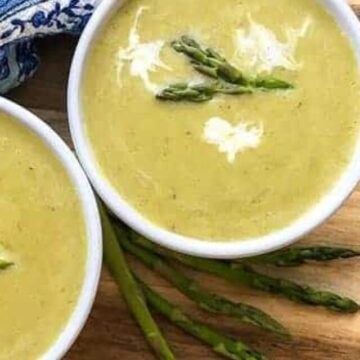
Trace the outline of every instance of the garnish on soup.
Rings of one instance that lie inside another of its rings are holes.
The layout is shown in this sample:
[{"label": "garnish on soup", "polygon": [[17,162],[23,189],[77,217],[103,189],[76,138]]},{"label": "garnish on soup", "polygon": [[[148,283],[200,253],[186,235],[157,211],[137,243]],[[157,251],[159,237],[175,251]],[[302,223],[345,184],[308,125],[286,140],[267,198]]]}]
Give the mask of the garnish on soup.
[{"label": "garnish on soup", "polygon": [[4,270],[8,268],[14,264],[8,260],[7,260],[0,258],[0,270]]},{"label": "garnish on soup", "polygon": [[184,35],[181,39],[173,42],[172,46],[177,52],[186,54],[191,59],[191,63],[194,69],[203,75],[219,80],[216,82],[199,84],[192,86],[185,83],[174,84],[162,90],[157,96],[158,99],[164,100],[179,101],[184,100],[194,102],[203,102],[211,100],[215,94],[223,94],[236,95],[251,94],[256,90],[283,90],[292,89],[293,85],[282,80],[272,77],[259,77],[251,78],[247,77],[240,71],[229,63],[227,60],[214,50],[210,48],[204,49],[194,40]]},{"label": "garnish on soup", "polygon": [[141,43],[140,36],[137,31],[138,23],[140,18],[144,11],[149,8],[143,6],[138,9],[135,20],[129,35],[129,43],[127,48],[121,48],[118,53],[118,69],[117,69],[119,81],[121,85],[121,75],[125,62],[130,62],[130,71],[132,76],[141,78],[144,83],[144,86],[151,92],[157,93],[159,87],[149,79],[149,73],[154,71],[158,68],[171,69],[160,60],[160,53],[165,43],[165,42],[161,40],[145,43]]}]

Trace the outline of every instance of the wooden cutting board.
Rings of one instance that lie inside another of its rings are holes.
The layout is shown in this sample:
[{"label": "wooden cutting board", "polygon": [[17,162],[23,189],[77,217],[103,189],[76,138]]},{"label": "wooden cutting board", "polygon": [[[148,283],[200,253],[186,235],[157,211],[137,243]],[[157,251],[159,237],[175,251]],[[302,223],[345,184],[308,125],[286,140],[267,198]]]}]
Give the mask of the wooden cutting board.
[{"label": "wooden cutting board", "polygon": [[[264,332],[223,317],[211,316],[198,310],[188,301],[158,276],[144,270],[139,264],[132,263],[138,268],[149,283],[198,318],[218,326],[225,332],[241,339],[273,359],[284,360],[360,360],[360,315],[350,316],[335,315],[321,309],[297,305],[283,299],[260,292],[230,285],[213,277],[195,273],[192,274],[211,290],[227,296],[236,301],[248,302],[268,312],[287,326],[294,336],[294,340],[289,342],[280,340]],[[126,360],[149,360],[153,358],[138,328],[128,311],[108,273],[104,269],[96,302],[88,322],[80,337],[65,359],[70,360]],[[51,40],[43,40],[38,43],[43,65],[35,77],[20,88],[9,94],[10,98],[31,109],[46,121],[71,145],[67,123],[65,100],[67,77],[71,58],[77,40],[69,37],[59,37]],[[282,275],[309,284],[335,290],[360,301],[360,260],[351,260],[323,265],[308,265],[298,269],[276,271]],[[352,247],[360,250],[360,186],[343,209],[327,223],[302,242],[304,244],[327,244]],[[160,326],[165,332],[179,359],[193,360],[206,359],[220,359],[206,347],[177,329],[164,320],[158,317]],[[360,0],[349,0],[356,12],[360,15]]]}]

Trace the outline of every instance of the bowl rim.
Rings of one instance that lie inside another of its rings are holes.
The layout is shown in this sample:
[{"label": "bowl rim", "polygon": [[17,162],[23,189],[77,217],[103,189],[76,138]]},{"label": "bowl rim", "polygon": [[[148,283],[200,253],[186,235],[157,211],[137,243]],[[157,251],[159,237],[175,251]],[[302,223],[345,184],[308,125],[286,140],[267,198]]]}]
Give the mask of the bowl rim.
[{"label": "bowl rim", "polygon": [[12,119],[31,131],[36,137],[40,139],[59,161],[67,173],[76,191],[82,210],[86,228],[87,256],[83,281],[82,288],[78,298],[77,303],[62,330],[58,336],[46,351],[40,358],[42,360],[48,360],[61,359],[69,350],[77,338],[85,324],[88,318],[93,305],[98,286],[102,264],[102,240],[101,225],[97,205],[94,194],[85,174],[82,169],[75,156],[62,139],[45,123],[32,113],[14,102],[0,96],[0,111],[11,116]]},{"label": "bowl rim", "polygon": [[[89,141],[87,141],[86,130],[83,125],[81,107],[81,84],[87,56],[92,44],[105,22],[124,4],[124,0],[109,0],[101,3],[90,20],[80,39],[72,62],[69,80],[67,101],[71,135],[80,161],[94,187],[107,206],[124,222],[139,233],[160,245],[182,253],[202,257],[224,259],[253,256],[274,251],[292,244],[318,227],[337,211],[354,190],[360,179],[360,133],[359,135],[353,157],[341,177],[329,192],[305,214],[285,228],[261,237],[242,240],[222,241],[210,240],[202,240],[173,233],[162,228],[144,217],[128,203],[124,199],[114,188],[99,169]],[[335,19],[342,30],[350,40],[360,67],[360,23],[348,4],[342,0],[318,0]]]}]

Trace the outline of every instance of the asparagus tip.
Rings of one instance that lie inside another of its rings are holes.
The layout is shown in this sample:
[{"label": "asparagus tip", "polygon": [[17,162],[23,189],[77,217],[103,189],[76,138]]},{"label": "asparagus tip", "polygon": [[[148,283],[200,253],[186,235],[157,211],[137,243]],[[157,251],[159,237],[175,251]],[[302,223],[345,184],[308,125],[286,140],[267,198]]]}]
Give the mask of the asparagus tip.
[{"label": "asparagus tip", "polygon": [[14,263],[10,261],[4,259],[0,259],[0,270],[4,270],[14,265]]}]

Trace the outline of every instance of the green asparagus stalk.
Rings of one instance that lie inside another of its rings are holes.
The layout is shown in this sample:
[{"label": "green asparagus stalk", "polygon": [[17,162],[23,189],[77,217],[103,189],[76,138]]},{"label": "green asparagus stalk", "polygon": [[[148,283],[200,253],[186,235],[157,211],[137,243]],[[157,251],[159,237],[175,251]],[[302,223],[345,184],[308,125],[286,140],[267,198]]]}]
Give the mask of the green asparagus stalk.
[{"label": "green asparagus stalk", "polygon": [[160,247],[134,232],[131,232],[132,239],[137,244],[149,250],[164,256],[176,259],[177,261],[195,269],[213,274],[234,283],[244,284],[252,288],[276,294],[281,295],[293,301],[305,304],[322,306],[330,310],[343,313],[356,313],[359,309],[359,305],[354,301],[350,299],[330,292],[317,290],[307,286],[303,286],[289,280],[271,277],[254,271],[253,269],[245,265],[194,257],[182,254],[176,253]]},{"label": "green asparagus stalk", "polygon": [[215,95],[219,93],[224,94],[233,95],[237,95],[250,94],[254,92],[253,88],[247,86],[230,84],[218,81],[216,82],[195,85],[191,85],[184,83],[180,83],[171,85],[164,89],[158,94],[156,96],[159,100],[176,101],[174,102],[183,101],[195,102],[197,103],[204,102],[212,100]]},{"label": "green asparagus stalk", "polygon": [[[289,337],[289,334],[285,328],[270,316],[262,311],[252,306],[239,303],[235,303],[221,296],[209,292],[200,286],[200,284],[184,275],[179,271],[171,266],[164,260],[160,257],[136,245],[123,236],[119,237],[122,245],[125,250],[141,261],[150,268],[158,272],[176,287],[176,288],[200,307],[208,311],[218,313],[237,318],[244,322],[263,328],[284,337]],[[117,226],[115,231],[119,231]]]},{"label": "green asparagus stalk", "polygon": [[8,268],[13,265],[13,263],[4,259],[0,259],[0,270],[4,270]]},{"label": "green asparagus stalk", "polygon": [[241,341],[233,339],[224,335],[218,331],[201,322],[196,321],[192,319],[187,315],[178,307],[174,305],[153,290],[138,278],[137,279],[141,285],[148,304],[174,324],[193,336],[212,347],[213,351],[227,358],[234,360],[266,360],[266,357],[252,350],[243,343]]},{"label": "green asparagus stalk", "polygon": [[302,265],[309,261],[325,262],[340,259],[346,259],[360,256],[360,253],[350,249],[319,246],[317,247],[296,247],[283,250],[247,259],[243,262],[254,264],[268,264],[280,267],[293,267]]},{"label": "green asparagus stalk", "polygon": [[[175,360],[174,356],[162,334],[152,317],[148,309],[141,290],[130,272],[121,248],[118,243],[116,235],[104,208],[100,204],[100,210],[103,228],[104,246],[104,259],[132,313],[136,319],[143,332],[146,339],[158,358],[162,360]],[[125,233],[120,236],[126,236]]]},{"label": "green asparagus stalk", "polygon": [[194,68],[199,72],[215,79],[221,79],[229,83],[265,89],[269,90],[280,89],[284,90],[293,88],[293,85],[285,81],[272,77],[261,77],[253,79],[247,78],[242,72],[232,65],[222,56],[213,49],[204,49],[193,39],[186,36],[182,36],[181,39],[175,41],[171,44],[175,51],[182,53],[189,57]]}]

